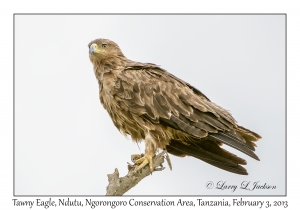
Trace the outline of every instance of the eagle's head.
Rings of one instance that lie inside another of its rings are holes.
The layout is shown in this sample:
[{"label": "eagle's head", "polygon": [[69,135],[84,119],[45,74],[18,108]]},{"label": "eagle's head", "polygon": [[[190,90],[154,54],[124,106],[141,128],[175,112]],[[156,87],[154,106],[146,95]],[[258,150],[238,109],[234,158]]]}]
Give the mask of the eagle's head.
[{"label": "eagle's head", "polygon": [[124,57],[124,56],[119,47],[116,43],[110,40],[106,39],[96,39],[88,44],[89,50],[89,56],[92,63],[105,62],[105,60],[116,59],[114,58],[120,57]]}]

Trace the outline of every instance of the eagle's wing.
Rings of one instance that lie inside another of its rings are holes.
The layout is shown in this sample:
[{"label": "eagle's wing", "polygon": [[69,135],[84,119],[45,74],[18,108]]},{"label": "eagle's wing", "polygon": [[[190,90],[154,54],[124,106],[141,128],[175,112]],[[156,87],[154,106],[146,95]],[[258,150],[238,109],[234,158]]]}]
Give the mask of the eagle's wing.
[{"label": "eagle's wing", "polygon": [[259,160],[254,152],[255,141],[261,138],[258,134],[237,125],[230,113],[212,102],[203,94],[198,90],[190,85],[164,70],[153,64],[130,65],[118,75],[116,83],[116,95],[119,99],[119,106],[128,109],[130,113],[136,116],[136,120],[140,120],[147,121],[149,126],[156,124],[160,124],[167,128],[172,128],[173,138],[166,148],[169,153],[179,156],[190,155],[222,169],[239,174],[247,174],[246,170],[238,164],[246,164],[246,161],[219,147],[223,143],[232,147],[250,156],[255,159]]}]

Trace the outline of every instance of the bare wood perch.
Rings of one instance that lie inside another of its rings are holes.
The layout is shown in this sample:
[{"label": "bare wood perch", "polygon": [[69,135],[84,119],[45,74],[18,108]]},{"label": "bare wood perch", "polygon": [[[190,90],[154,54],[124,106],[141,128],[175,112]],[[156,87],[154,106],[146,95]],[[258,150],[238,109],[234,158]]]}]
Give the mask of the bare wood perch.
[{"label": "bare wood perch", "polygon": [[[127,175],[123,177],[119,178],[119,173],[117,167],[114,172],[115,173],[109,174],[108,175],[108,179],[109,183],[106,189],[107,191],[106,195],[109,196],[120,196],[127,192],[129,190],[136,185],[144,178],[151,174],[151,172],[149,166],[145,167],[138,172],[134,172],[135,168],[135,166],[128,163],[128,168],[129,170]],[[156,171],[161,171],[165,168],[162,165],[164,161],[165,155],[165,151],[163,151],[157,155],[153,158],[153,168],[154,168],[153,172]],[[169,165],[171,168],[170,164]]]}]

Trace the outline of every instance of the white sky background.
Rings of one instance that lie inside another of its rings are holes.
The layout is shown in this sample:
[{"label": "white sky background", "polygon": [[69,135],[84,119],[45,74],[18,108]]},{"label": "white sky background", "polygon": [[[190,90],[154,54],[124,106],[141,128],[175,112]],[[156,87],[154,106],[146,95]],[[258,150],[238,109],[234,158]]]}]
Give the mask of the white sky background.
[{"label": "white sky background", "polygon": [[[88,55],[88,43],[97,38],[108,38],[118,43],[126,57],[134,61],[155,63],[180,78],[188,82],[200,90],[211,100],[231,112],[239,124],[260,134],[263,138],[257,144],[256,154],[261,158],[259,162],[233,149],[234,153],[247,160],[248,176],[237,175],[221,170],[192,157],[180,158],[170,155],[174,171],[167,169],[162,172],[157,172],[143,180],[125,195],[285,195],[285,20],[283,15],[228,15],[224,16],[218,15],[100,15],[62,15],[36,16],[15,16],[15,150],[16,164],[15,173],[16,195],[104,195],[108,184],[107,175],[118,168],[121,176],[127,175],[127,164],[130,160],[130,154],[144,152],[144,144],[140,145],[140,151],[136,144],[122,136],[114,126],[110,118],[100,103],[98,95],[98,85]],[[276,190],[261,190],[247,191],[238,189],[233,193],[229,190],[206,189],[205,184],[209,181],[215,182],[226,181],[227,185],[239,185],[245,180],[262,184],[276,185]]]}]

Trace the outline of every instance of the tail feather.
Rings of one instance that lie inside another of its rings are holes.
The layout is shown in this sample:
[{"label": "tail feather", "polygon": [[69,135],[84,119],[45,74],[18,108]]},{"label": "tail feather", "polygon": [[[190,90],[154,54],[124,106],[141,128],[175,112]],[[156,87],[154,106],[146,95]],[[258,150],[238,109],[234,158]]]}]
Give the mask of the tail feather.
[{"label": "tail feather", "polygon": [[218,133],[212,133],[208,135],[211,137],[212,137],[217,140],[240,151],[244,153],[257,160],[259,160],[258,156],[249,148],[247,144],[244,144],[238,141],[237,141],[231,137],[225,134],[225,133],[220,132]]},{"label": "tail feather", "polygon": [[[248,174],[245,168],[238,164],[238,163],[245,164],[247,163],[242,159],[232,154],[230,157],[229,152],[225,151],[223,148],[221,153],[213,150],[216,148],[207,150],[212,145],[206,146],[208,145],[204,146],[204,144],[195,144],[186,145],[176,140],[171,140],[170,144],[166,147],[167,151],[171,154],[182,157],[187,155],[192,156],[208,163],[214,166],[227,171],[234,173],[243,175],[247,175]],[[223,152],[223,154],[227,152],[227,156],[222,156],[222,152]],[[213,142],[210,143],[213,144]]]}]

